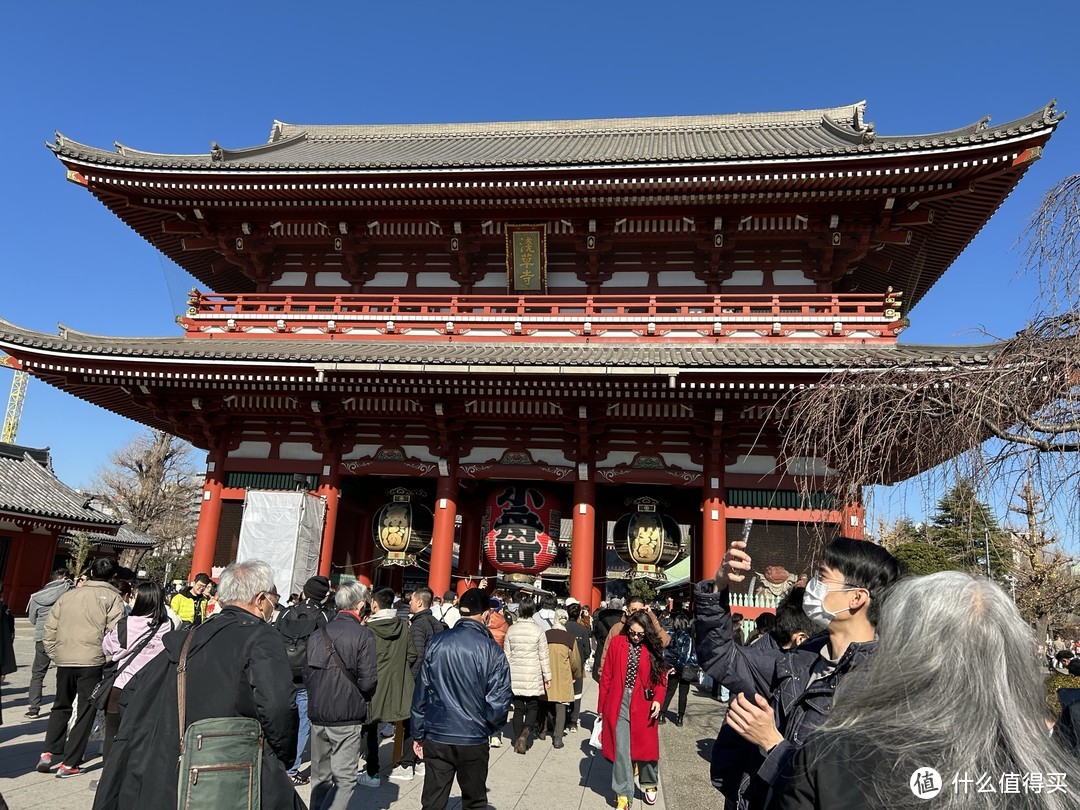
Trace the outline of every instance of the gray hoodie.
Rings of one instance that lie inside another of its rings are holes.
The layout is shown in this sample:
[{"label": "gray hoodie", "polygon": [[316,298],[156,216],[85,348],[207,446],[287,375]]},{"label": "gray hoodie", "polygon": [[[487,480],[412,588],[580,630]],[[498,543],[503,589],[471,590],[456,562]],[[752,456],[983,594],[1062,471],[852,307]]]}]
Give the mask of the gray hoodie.
[{"label": "gray hoodie", "polygon": [[34,643],[42,641],[46,619],[51,608],[60,597],[74,586],[69,580],[64,579],[50,582],[31,596],[28,606],[28,618],[35,628],[34,635]]}]

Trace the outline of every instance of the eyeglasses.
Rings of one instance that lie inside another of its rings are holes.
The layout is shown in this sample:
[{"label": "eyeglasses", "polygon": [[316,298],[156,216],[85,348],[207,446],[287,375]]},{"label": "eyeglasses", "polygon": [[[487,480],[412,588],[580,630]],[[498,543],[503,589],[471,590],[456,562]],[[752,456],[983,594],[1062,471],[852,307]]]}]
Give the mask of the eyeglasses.
[{"label": "eyeglasses", "polygon": [[644,637],[645,633],[642,631],[628,631],[627,635],[633,637]]}]

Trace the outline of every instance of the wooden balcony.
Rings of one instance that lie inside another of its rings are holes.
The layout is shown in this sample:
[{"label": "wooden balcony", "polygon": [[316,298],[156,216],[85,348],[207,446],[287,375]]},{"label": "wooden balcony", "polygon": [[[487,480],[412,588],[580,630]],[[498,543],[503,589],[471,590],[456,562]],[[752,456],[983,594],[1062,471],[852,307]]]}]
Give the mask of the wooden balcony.
[{"label": "wooden balcony", "polygon": [[262,293],[230,295],[192,291],[187,312],[177,319],[191,338],[240,337],[311,339],[495,340],[572,341],[647,339],[689,341],[827,340],[893,342],[906,323],[902,315],[902,293],[891,291],[883,295],[837,294],[610,295],[553,296],[378,294],[284,294]]}]

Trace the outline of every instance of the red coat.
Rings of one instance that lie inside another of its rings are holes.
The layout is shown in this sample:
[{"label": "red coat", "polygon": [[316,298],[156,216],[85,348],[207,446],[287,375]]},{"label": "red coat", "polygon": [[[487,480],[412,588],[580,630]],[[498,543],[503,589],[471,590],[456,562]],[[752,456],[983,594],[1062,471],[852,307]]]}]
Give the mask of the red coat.
[{"label": "red coat", "polygon": [[[622,701],[630,644],[626,635],[618,635],[610,639],[599,685],[598,712],[602,715],[603,725],[601,737],[603,756],[614,763],[616,749],[615,740],[616,728]],[[658,725],[656,720],[650,719],[651,701],[646,700],[644,690],[650,679],[651,658],[645,646],[641,644],[638,673],[630,701],[631,759],[637,761],[657,761],[659,757]],[[665,666],[658,682],[654,688],[653,700],[663,704],[666,692],[667,679]]]}]

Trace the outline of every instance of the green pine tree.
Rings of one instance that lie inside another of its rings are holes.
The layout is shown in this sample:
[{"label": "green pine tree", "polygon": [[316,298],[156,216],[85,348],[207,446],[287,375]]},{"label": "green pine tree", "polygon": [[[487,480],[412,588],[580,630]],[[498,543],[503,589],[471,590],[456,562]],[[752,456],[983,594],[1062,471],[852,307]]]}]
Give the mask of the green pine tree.
[{"label": "green pine tree", "polygon": [[970,479],[960,478],[941,499],[926,531],[926,540],[944,553],[951,567],[986,574],[986,544],[989,543],[990,566],[993,578],[997,579],[1010,571],[1006,537],[989,506],[980,500]]}]

